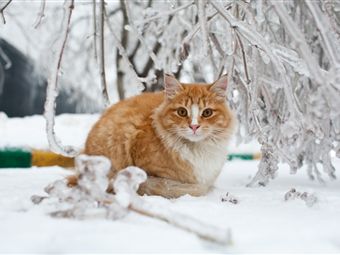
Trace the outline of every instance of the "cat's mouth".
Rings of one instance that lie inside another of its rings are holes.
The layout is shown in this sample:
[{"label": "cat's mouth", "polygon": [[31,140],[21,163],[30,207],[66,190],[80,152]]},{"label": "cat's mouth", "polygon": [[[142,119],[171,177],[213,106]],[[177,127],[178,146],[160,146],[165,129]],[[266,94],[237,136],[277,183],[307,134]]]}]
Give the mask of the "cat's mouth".
[{"label": "cat's mouth", "polygon": [[198,142],[204,140],[206,137],[206,135],[201,132],[194,132],[191,130],[187,130],[189,131],[185,132],[184,137],[188,140],[192,142]]}]

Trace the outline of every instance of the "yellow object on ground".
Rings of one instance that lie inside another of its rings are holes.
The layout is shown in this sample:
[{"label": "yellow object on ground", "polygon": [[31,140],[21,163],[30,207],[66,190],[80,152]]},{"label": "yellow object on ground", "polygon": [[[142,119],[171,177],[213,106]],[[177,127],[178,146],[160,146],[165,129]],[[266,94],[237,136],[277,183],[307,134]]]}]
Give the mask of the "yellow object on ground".
[{"label": "yellow object on ground", "polygon": [[32,150],[32,166],[37,166],[41,167],[46,166],[53,166],[70,167],[74,167],[74,158],[66,157],[49,151],[39,150]]}]

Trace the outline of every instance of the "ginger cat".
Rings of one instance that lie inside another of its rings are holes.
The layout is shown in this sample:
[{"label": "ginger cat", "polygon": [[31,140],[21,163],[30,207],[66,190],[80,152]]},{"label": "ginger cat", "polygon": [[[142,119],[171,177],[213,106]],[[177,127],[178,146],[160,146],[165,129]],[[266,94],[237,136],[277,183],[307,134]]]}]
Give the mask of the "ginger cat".
[{"label": "ginger cat", "polygon": [[112,161],[111,179],[118,171],[130,166],[136,166],[145,170],[148,175],[147,181],[140,186],[139,194],[158,195],[168,198],[175,198],[187,194],[198,196],[206,194],[221,171],[227,156],[227,146],[233,131],[235,120],[226,103],[227,75],[223,76],[212,84],[182,84],[170,75],[165,75],[164,80],[165,92],[146,93],[121,101],[107,109],[89,133],[86,143],[84,153],[90,155],[104,155]]}]

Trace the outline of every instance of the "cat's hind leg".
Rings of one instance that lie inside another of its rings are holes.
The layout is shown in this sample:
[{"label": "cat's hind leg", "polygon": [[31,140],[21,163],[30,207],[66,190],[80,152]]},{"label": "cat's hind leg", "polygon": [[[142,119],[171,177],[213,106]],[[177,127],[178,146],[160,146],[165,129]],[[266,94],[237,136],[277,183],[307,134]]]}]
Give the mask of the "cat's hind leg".
[{"label": "cat's hind leg", "polygon": [[[158,177],[148,176],[146,181],[140,185],[138,192],[141,195],[147,194],[148,195],[157,195],[162,196],[166,198],[177,198],[184,195],[188,194],[194,196],[202,196],[208,193],[210,189],[210,187],[206,185],[202,184],[197,184],[183,183],[169,179]],[[68,186],[71,187],[77,186],[79,176],[75,175],[71,175],[66,178]],[[115,193],[111,182],[107,189],[107,193]],[[111,179],[115,177],[115,173],[111,172],[108,177]]]},{"label": "cat's hind leg", "polygon": [[169,179],[158,177],[148,176],[147,180],[140,185],[138,192],[141,195],[147,194],[148,195],[157,195],[162,196],[166,198],[177,198],[184,195],[188,194],[194,196],[202,196],[208,193],[210,188],[209,186],[202,184],[197,184],[183,183]]}]

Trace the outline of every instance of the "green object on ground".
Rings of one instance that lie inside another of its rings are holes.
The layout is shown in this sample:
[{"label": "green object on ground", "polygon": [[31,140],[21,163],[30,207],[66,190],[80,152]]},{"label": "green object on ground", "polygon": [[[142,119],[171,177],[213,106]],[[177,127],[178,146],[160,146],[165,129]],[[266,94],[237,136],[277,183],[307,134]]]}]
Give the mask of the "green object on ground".
[{"label": "green object on ground", "polygon": [[4,148],[0,149],[0,169],[3,168],[30,168],[32,163],[32,159],[31,152],[27,150],[18,148]]},{"label": "green object on ground", "polygon": [[254,155],[252,154],[229,154],[228,156],[228,160],[240,159],[243,160],[252,160],[254,159]]}]

